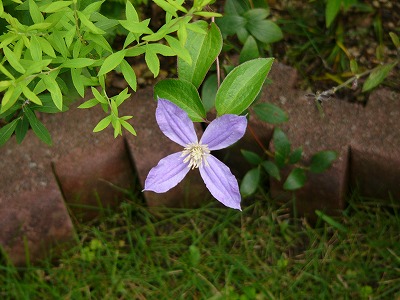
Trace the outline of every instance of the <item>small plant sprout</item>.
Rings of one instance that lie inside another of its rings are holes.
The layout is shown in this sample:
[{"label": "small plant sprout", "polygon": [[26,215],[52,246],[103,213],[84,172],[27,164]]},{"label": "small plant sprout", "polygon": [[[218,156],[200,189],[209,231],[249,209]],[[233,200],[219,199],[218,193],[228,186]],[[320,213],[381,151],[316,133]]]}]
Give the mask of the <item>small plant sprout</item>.
[{"label": "small plant sprout", "polygon": [[211,122],[206,129],[202,137],[199,142],[196,134],[193,123],[186,112],[170,101],[159,97],[156,112],[156,120],[162,132],[171,140],[184,147],[183,151],[172,154],[160,160],[157,166],[153,167],[146,178],[144,191],[153,191],[157,193],[162,193],[168,191],[182,181],[190,169],[198,168],[200,172],[201,176],[212,195],[223,204],[228,207],[241,210],[240,204],[241,200],[238,183],[236,179],[227,166],[210,154],[210,151],[222,149],[231,145],[240,139],[244,135],[247,125],[247,120],[245,116],[241,116],[230,114],[222,115]]}]

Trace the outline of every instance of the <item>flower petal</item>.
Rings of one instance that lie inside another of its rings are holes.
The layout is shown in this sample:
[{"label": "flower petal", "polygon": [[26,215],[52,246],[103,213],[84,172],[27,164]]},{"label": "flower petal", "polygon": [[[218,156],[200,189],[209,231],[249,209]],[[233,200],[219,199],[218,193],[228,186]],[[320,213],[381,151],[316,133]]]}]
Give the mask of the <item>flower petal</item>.
[{"label": "flower petal", "polygon": [[208,165],[204,164],[201,166],[199,168],[200,173],[207,187],[213,196],[225,206],[241,210],[240,206],[241,198],[238,183],[236,179],[227,166],[212,155],[209,155],[207,158]]},{"label": "flower petal", "polygon": [[151,169],[145,181],[145,186],[143,191],[153,191],[157,193],[161,193],[165,192],[174,187],[183,179],[190,169],[187,163],[183,163],[183,157],[181,157],[182,152],[178,152],[167,156],[159,161],[158,165]]},{"label": "flower petal", "polygon": [[237,141],[242,138],[246,130],[247,124],[247,120],[245,116],[239,116],[231,114],[227,114],[213,120],[207,127],[200,141],[201,144],[206,144],[210,150],[217,150],[225,148],[231,145]]},{"label": "flower petal", "polygon": [[173,141],[184,147],[190,143],[197,142],[197,136],[194,127],[193,123],[188,116],[186,112],[170,101],[165,99],[159,98],[158,101],[158,105],[156,111],[156,119],[159,126],[162,132],[169,138]]}]

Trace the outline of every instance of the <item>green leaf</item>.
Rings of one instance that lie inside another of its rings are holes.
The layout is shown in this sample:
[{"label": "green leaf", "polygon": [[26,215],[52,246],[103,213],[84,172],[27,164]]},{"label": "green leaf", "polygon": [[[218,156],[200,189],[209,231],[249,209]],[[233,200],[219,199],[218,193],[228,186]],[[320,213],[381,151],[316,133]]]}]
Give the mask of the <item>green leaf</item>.
[{"label": "green leaf", "polygon": [[84,97],[84,92],[85,88],[82,80],[81,79],[81,69],[72,68],[70,69],[72,81],[75,88],[81,97]]},{"label": "green leaf", "polygon": [[271,161],[263,161],[261,164],[261,165],[270,176],[278,180],[279,181],[281,180],[279,168],[276,165],[276,164]]},{"label": "green leaf", "polygon": [[199,263],[201,259],[201,255],[199,249],[199,248],[194,245],[190,245],[189,248],[189,254],[191,266],[195,267],[198,266]]},{"label": "green leaf", "polygon": [[98,74],[99,76],[105,74],[109,72],[115,68],[121,63],[124,58],[126,51],[127,50],[122,50],[112,54],[105,59],[103,64],[102,64]]},{"label": "green leaf", "polygon": [[271,21],[267,20],[256,20],[247,23],[246,28],[250,33],[253,36],[258,40],[266,44],[268,44],[276,42],[282,39],[283,38],[283,34],[281,30],[278,25]]},{"label": "green leaf", "polygon": [[260,54],[256,40],[252,37],[254,36],[249,36],[246,41],[240,53],[239,62],[241,63],[260,57]]},{"label": "green leaf", "polygon": [[18,99],[18,98],[22,91],[20,86],[14,87],[15,86],[11,86],[4,94],[1,103],[1,109],[0,113],[3,113],[12,107]]},{"label": "green leaf", "polygon": [[393,32],[389,32],[389,34],[393,43],[396,48],[400,48],[400,41],[398,35]]},{"label": "green leaf", "polygon": [[60,11],[69,6],[74,1],[58,1],[54,2],[50,2],[50,4],[44,6],[44,9],[41,9],[42,12],[47,13],[52,13]]},{"label": "green leaf", "polygon": [[342,0],[327,0],[327,3],[325,11],[326,25],[327,28],[330,27],[330,26],[336,17],[340,10]]},{"label": "green leaf", "polygon": [[39,8],[35,1],[31,0],[29,0],[29,12],[34,23],[40,23],[44,22],[44,18],[42,14],[39,9]]},{"label": "green leaf", "polygon": [[294,164],[300,161],[300,160],[302,156],[303,151],[302,147],[300,147],[296,149],[289,155],[289,164]]},{"label": "green leaf", "polygon": [[29,127],[29,120],[24,116],[23,115],[20,121],[19,121],[15,130],[16,140],[19,145],[22,142],[26,135],[28,131]]},{"label": "green leaf", "polygon": [[37,135],[40,140],[49,145],[53,144],[52,143],[52,140],[49,132],[45,126],[38,120],[34,112],[33,112],[27,107],[25,107],[24,110],[25,115],[28,119],[30,125],[35,134]]},{"label": "green leaf", "polygon": [[111,115],[110,115],[106,117],[101,120],[96,126],[93,130],[93,132],[98,132],[103,130],[107,127],[108,127],[111,122]]},{"label": "green leaf", "polygon": [[358,72],[358,65],[356,60],[355,59],[351,59],[350,62],[350,69],[353,74],[357,74]]},{"label": "green leaf", "polygon": [[265,122],[267,122],[271,124],[280,124],[288,121],[288,117],[287,113],[275,105],[274,105],[270,103],[258,103],[260,104],[256,104],[253,108],[255,113],[259,119]]},{"label": "green leaf", "polygon": [[56,55],[52,46],[51,45],[45,38],[37,36],[38,37],[36,37],[38,41],[41,46],[42,51],[48,55],[54,58],[56,57]]},{"label": "green leaf", "polygon": [[240,114],[249,107],[261,90],[263,84],[271,68],[274,58],[260,58],[253,60],[244,63],[235,68],[230,72],[222,83],[216,95],[215,105],[219,116],[225,114]]},{"label": "green leaf", "polygon": [[231,0],[227,0],[224,8],[225,14],[230,15],[241,15],[243,14],[251,8],[249,2],[250,1],[241,1]]},{"label": "green leaf", "polygon": [[291,171],[284,184],[283,183],[283,187],[285,190],[289,190],[291,191],[296,190],[304,186],[306,179],[305,170],[300,168],[296,168]]},{"label": "green leaf", "polygon": [[122,60],[120,65],[122,73],[125,79],[129,85],[132,89],[132,90],[136,91],[137,87],[137,82],[136,75],[133,68],[131,66],[126,60]]},{"label": "green leaf", "polygon": [[258,21],[266,19],[269,15],[270,13],[269,9],[259,8],[254,8],[256,9],[251,9],[245,12],[243,15],[247,20],[252,21]]},{"label": "green leaf", "polygon": [[247,172],[244,177],[240,185],[240,193],[245,197],[255,193],[259,184],[260,178],[260,168],[256,167]]},{"label": "green leaf", "polygon": [[126,100],[130,97],[130,94],[128,92],[128,88],[126,88],[116,96],[112,97],[115,101],[116,106],[118,107]]},{"label": "green leaf", "polygon": [[153,73],[155,79],[158,76],[160,68],[160,62],[158,58],[156,53],[148,47],[146,47],[145,58],[146,63],[150,71]]},{"label": "green leaf", "polygon": [[93,107],[98,104],[99,104],[99,102],[96,98],[92,98],[92,99],[86,101],[80,105],[79,104],[78,108],[83,109],[85,109]]},{"label": "green leaf", "polygon": [[8,47],[4,47],[3,50],[5,56],[10,64],[14,69],[20,73],[24,74],[26,70],[23,67],[20,63],[18,58],[15,55]]},{"label": "green leaf", "polygon": [[54,78],[53,78],[49,75],[43,75],[43,77],[42,77],[45,84],[47,91],[48,89],[52,97],[53,101],[57,108],[61,111],[63,106],[63,97],[59,86]]},{"label": "green leaf", "polygon": [[139,22],[139,19],[138,14],[136,10],[130,1],[127,1],[126,4],[126,10],[125,8],[126,15],[126,19],[128,20],[132,20],[136,22]]},{"label": "green leaf", "polygon": [[42,103],[39,97],[34,93],[26,86],[22,86],[22,91],[24,95],[25,95],[28,100],[38,105],[42,105]]},{"label": "green leaf", "polygon": [[36,36],[32,36],[30,42],[30,47],[29,49],[31,56],[34,61],[40,61],[42,58],[42,49],[40,44],[39,41]]},{"label": "green leaf", "polygon": [[240,28],[244,28],[247,22],[247,21],[244,17],[237,15],[225,15],[225,16],[221,18],[216,20],[216,23],[220,29],[224,37],[236,34],[237,32]]},{"label": "green leaf", "polygon": [[69,59],[60,65],[61,68],[82,68],[87,67],[95,63],[95,60],[88,58],[75,58],[73,59]]},{"label": "green leaf", "polygon": [[256,153],[251,151],[241,149],[241,152],[245,159],[250,163],[254,165],[258,165],[259,164],[263,161],[261,157]]},{"label": "green leaf", "polygon": [[378,68],[371,73],[366,80],[363,85],[362,92],[365,92],[370,90],[374,88],[380,84],[387,77],[389,73],[397,63],[398,62],[393,62],[395,63],[384,65]]},{"label": "green leaf", "polygon": [[132,125],[125,121],[126,120],[120,119],[120,122],[123,127],[133,135],[135,136],[137,135],[136,132],[132,126]]},{"label": "green leaf", "polygon": [[91,88],[92,92],[95,97],[99,103],[107,104],[108,106],[108,102],[106,98],[102,95],[100,93],[96,88],[92,87]]},{"label": "green leaf", "polygon": [[291,145],[285,133],[279,128],[275,128],[274,130],[273,137],[273,141],[275,149],[275,161],[279,168],[285,167],[286,163],[286,159],[287,159],[289,154],[290,154]]},{"label": "green leaf", "polygon": [[338,155],[337,156],[337,152],[333,151],[320,151],[312,156],[310,166],[310,171],[314,173],[319,173],[323,172],[329,168],[336,159]]},{"label": "green leaf", "polygon": [[197,90],[195,86],[192,84],[190,82],[178,79],[166,79],[157,83],[154,88],[155,94],[157,97],[166,99],[174,103],[181,108],[187,112],[192,121],[197,122],[202,122],[206,117],[206,113]]},{"label": "green leaf", "polygon": [[106,34],[106,32],[95,26],[82,12],[78,11],[77,12],[79,18],[84,26],[91,32],[95,34],[98,34],[102,35]]},{"label": "green leaf", "polygon": [[0,146],[3,146],[10,138],[17,126],[17,125],[20,121],[19,119],[15,119],[10,123],[0,128]]},{"label": "green leaf", "polygon": [[173,51],[174,51],[177,56],[190,65],[192,64],[192,58],[188,50],[183,46],[182,45],[179,40],[168,35],[166,35],[165,38]]},{"label": "green leaf", "polygon": [[[111,53],[113,52],[113,51],[110,45],[104,36],[96,34],[93,34],[89,32],[88,31],[85,35],[85,39],[89,41],[93,41],[94,43],[98,45],[103,49]],[[76,44],[80,44],[81,46],[81,42]]]},{"label": "green leaf", "polygon": [[198,24],[208,33],[204,34],[188,30],[188,36],[184,47],[189,51],[191,57],[192,63],[190,64],[178,56],[178,72],[179,78],[191,82],[197,89],[201,85],[209,69],[222,49],[222,37],[218,27],[212,22],[210,26],[205,22],[203,21]]},{"label": "green leaf", "polygon": [[153,0],[154,3],[158,5],[157,6],[161,7],[162,9],[170,14],[175,17],[178,17],[177,12],[176,13],[177,10],[174,6],[167,2],[163,0]]},{"label": "green leaf", "polygon": [[150,19],[149,19],[139,22],[134,21],[134,20],[129,19],[127,20],[120,20],[119,23],[130,32],[142,35],[140,34],[151,34],[153,33],[151,29],[149,29],[149,25]]},{"label": "green leaf", "polygon": [[342,232],[346,233],[347,232],[347,228],[338,222],[336,221],[331,217],[325,214],[321,211],[320,210],[316,210],[315,212],[317,216],[321,218],[321,220],[322,220],[327,223],[331,226]]},{"label": "green leaf", "polygon": [[205,111],[209,111],[215,104],[215,99],[218,88],[217,75],[213,74],[207,78],[203,84],[202,87],[201,93],[202,97],[201,96],[205,109]]}]

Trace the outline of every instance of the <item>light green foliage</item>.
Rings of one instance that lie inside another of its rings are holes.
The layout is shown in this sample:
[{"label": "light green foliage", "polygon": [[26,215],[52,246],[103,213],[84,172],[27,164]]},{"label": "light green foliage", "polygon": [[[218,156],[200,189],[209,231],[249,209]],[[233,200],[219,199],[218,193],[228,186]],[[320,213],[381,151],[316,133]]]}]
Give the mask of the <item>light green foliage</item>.
[{"label": "light green foliage", "polygon": [[227,38],[235,34],[243,46],[240,50],[240,62],[242,62],[264,56],[264,51],[269,48],[269,45],[283,39],[283,34],[278,25],[267,19],[270,14],[269,8],[265,1],[227,0],[224,9],[225,13],[223,17],[216,20],[217,23],[220,28],[223,35],[227,40],[228,44],[231,47],[236,48],[234,41],[230,42]]},{"label": "light green foliage", "polygon": [[[158,76],[160,68],[159,56],[178,56],[187,63],[191,64],[191,58],[184,46],[188,30],[202,30],[197,26],[190,23],[193,15],[201,12],[210,1],[197,1],[191,9],[182,7],[183,1],[163,0],[154,1],[166,12],[166,23],[155,33],[149,27],[150,19],[141,20],[137,11],[130,1],[125,2],[125,15],[118,19],[109,18],[99,12],[104,1],[93,2],[84,0],[64,1],[41,1],[29,0],[2,3],[0,9],[0,21],[7,25],[4,31],[0,33],[0,49],[3,54],[0,64],[0,92],[4,93],[0,109],[0,118],[9,124],[0,129],[1,142],[4,143],[16,131],[20,143],[29,127],[27,122],[40,139],[50,144],[51,140],[48,132],[36,117],[35,111],[49,112],[53,113],[64,111],[77,96],[84,97],[88,87],[92,87],[95,98],[84,103],[79,107],[88,108],[100,104],[108,115],[101,120],[94,130],[99,132],[111,124],[114,129],[114,136],[121,135],[123,127],[132,134],[136,134],[132,126],[127,122],[132,116],[118,116],[118,107],[130,97],[126,89],[115,97],[107,97],[104,77],[111,71],[122,72],[132,91],[137,89],[136,75],[134,69],[125,58],[144,54],[145,60],[154,77]],[[120,28],[128,32],[122,49],[114,51],[106,37]],[[52,104],[40,100],[46,95],[50,95]],[[101,86],[101,91],[93,88],[97,86]]]}]

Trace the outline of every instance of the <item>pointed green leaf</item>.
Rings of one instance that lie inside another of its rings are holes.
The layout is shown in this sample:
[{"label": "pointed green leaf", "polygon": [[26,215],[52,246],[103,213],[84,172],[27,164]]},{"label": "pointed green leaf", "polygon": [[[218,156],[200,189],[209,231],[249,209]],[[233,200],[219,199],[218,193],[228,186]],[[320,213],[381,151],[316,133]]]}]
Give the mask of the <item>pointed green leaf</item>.
[{"label": "pointed green leaf", "polygon": [[81,97],[84,97],[84,85],[82,80],[81,79],[81,69],[71,68],[70,73],[71,71],[71,76],[73,84],[75,88]]},{"label": "pointed green leaf", "polygon": [[285,190],[289,190],[291,191],[296,190],[304,186],[306,179],[306,177],[305,170],[300,168],[296,168],[291,171],[284,184],[283,187]]},{"label": "pointed green leaf", "polygon": [[28,131],[29,127],[29,120],[24,116],[23,115],[20,121],[19,121],[15,130],[16,140],[19,145],[22,142],[26,135]]},{"label": "pointed green leaf", "polygon": [[93,130],[93,132],[97,132],[101,131],[107,127],[108,127],[111,122],[111,117],[110,115],[106,117],[101,120],[96,126]]},{"label": "pointed green leaf", "polygon": [[91,99],[86,101],[80,105],[79,104],[78,108],[83,109],[94,107],[95,105],[99,104],[98,100],[94,98]]},{"label": "pointed green leaf", "polygon": [[336,159],[338,155],[337,152],[333,151],[320,151],[312,156],[310,166],[310,171],[316,173],[321,173],[328,169]]},{"label": "pointed green leaf", "polygon": [[82,12],[78,11],[77,11],[79,18],[84,26],[91,32],[95,34],[99,34],[104,35],[106,32],[95,26]]},{"label": "pointed green leaf", "polygon": [[50,4],[46,5],[44,9],[41,9],[42,12],[47,13],[52,13],[60,11],[69,6],[74,1],[57,1],[53,2],[50,2]]},{"label": "pointed green leaf", "polygon": [[29,49],[31,56],[34,61],[38,61],[42,59],[42,49],[39,41],[36,36],[32,36],[30,42],[30,47]]},{"label": "pointed green leaf", "polygon": [[41,140],[45,143],[49,145],[53,144],[52,143],[52,140],[49,132],[42,122],[39,121],[34,112],[33,112],[27,107],[25,107],[24,110],[25,116],[27,117],[32,129],[37,136]]},{"label": "pointed green leaf", "polygon": [[158,58],[156,53],[151,50],[150,48],[146,47],[145,60],[148,67],[151,72],[153,73],[155,79],[158,76],[160,68],[160,62]]},{"label": "pointed green leaf", "polygon": [[289,159],[289,164],[295,164],[299,162],[302,156],[303,151],[302,147],[300,147],[296,149],[291,153],[290,152]]},{"label": "pointed green leaf", "polygon": [[179,40],[168,35],[166,35],[165,38],[173,51],[174,51],[176,55],[190,65],[192,64],[192,59],[190,54],[188,50],[181,44]]},{"label": "pointed green leaf", "polygon": [[99,76],[105,74],[109,72],[115,68],[121,63],[124,58],[126,51],[127,50],[122,50],[112,54],[105,59],[103,64],[102,64],[98,74]]},{"label": "pointed green leaf", "polygon": [[260,58],[254,60],[248,61],[233,69],[228,75],[222,83],[216,95],[215,106],[219,116],[226,114],[240,114],[249,107],[259,93],[266,78],[271,68],[274,58]]},{"label": "pointed green leaf", "polygon": [[131,124],[130,124],[124,120],[120,119],[121,125],[128,131],[133,135],[135,136],[137,135],[135,130],[134,129]]},{"label": "pointed green leaf", "polygon": [[38,96],[30,90],[27,86],[23,86],[22,89],[23,94],[25,95],[28,100],[38,105],[42,105],[42,103]]},{"label": "pointed green leaf", "polygon": [[17,125],[20,121],[19,119],[15,119],[10,123],[0,128],[0,146],[3,146],[10,138],[17,126]]},{"label": "pointed green leaf", "polygon": [[20,63],[18,58],[15,55],[8,47],[4,47],[3,50],[5,56],[12,67],[17,71],[22,74],[26,71]]},{"label": "pointed green leaf", "polygon": [[132,90],[136,91],[137,87],[137,82],[136,75],[133,68],[131,66],[126,60],[122,60],[120,65],[122,73],[125,79],[129,85],[132,89]]},{"label": "pointed green leaf", "polygon": [[253,109],[259,119],[265,122],[267,122],[271,124],[280,124],[288,121],[288,115],[282,110],[278,107],[270,103],[259,103],[254,106]]},{"label": "pointed green leaf", "polygon": [[44,22],[44,18],[41,12],[40,11],[38,6],[35,1],[31,0],[29,0],[29,12],[34,23],[40,23]]},{"label": "pointed green leaf", "polygon": [[211,25],[203,21],[197,23],[207,32],[204,34],[188,30],[188,36],[186,42],[185,47],[189,52],[191,57],[192,63],[190,64],[181,58],[178,58],[178,72],[179,78],[191,82],[197,89],[201,85],[209,69],[222,49],[222,37],[218,27],[217,27],[215,23],[211,23]]},{"label": "pointed green leaf", "polygon": [[69,59],[60,65],[61,68],[82,68],[87,67],[95,63],[95,60],[88,58],[72,58],[74,59]]},{"label": "pointed green leaf", "polygon": [[366,80],[363,85],[362,92],[365,92],[370,90],[374,88],[380,84],[387,77],[389,73],[397,63],[396,61],[395,63],[389,64],[384,65],[378,68],[371,73]]},{"label": "pointed green leaf", "polygon": [[326,8],[325,10],[326,26],[327,28],[330,27],[330,26],[336,17],[340,10],[340,5],[341,7],[342,0],[327,0]]},{"label": "pointed green leaf", "polygon": [[45,84],[46,88],[50,93],[52,97],[53,101],[57,108],[61,111],[63,106],[63,98],[60,87],[59,86],[54,78],[53,78],[49,75],[45,75],[42,77]]},{"label": "pointed green leaf", "polygon": [[258,40],[266,44],[268,44],[276,42],[282,39],[283,38],[283,34],[281,30],[278,25],[271,21],[267,20],[254,20],[256,21],[251,21],[246,24],[246,28],[250,33],[253,36]]},{"label": "pointed green leaf", "polygon": [[56,57],[56,55],[52,46],[51,45],[45,38],[37,36],[37,39],[41,46],[42,51],[48,55],[54,58]]},{"label": "pointed green leaf", "polygon": [[202,122],[206,117],[206,113],[197,90],[194,85],[187,81],[176,79],[166,79],[157,83],[154,88],[155,94],[158,98],[163,98],[168,100],[174,103],[187,112],[192,121],[197,122]]},{"label": "pointed green leaf", "polygon": [[95,97],[99,103],[107,104],[108,106],[108,102],[106,98],[102,95],[100,93],[96,88],[92,87],[91,88],[92,92]]}]

